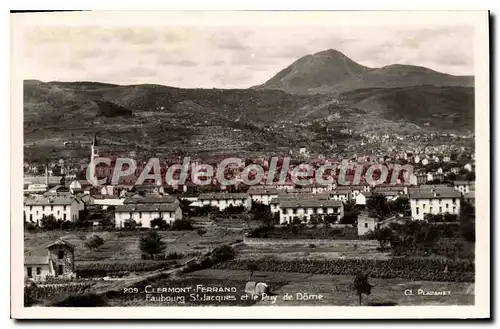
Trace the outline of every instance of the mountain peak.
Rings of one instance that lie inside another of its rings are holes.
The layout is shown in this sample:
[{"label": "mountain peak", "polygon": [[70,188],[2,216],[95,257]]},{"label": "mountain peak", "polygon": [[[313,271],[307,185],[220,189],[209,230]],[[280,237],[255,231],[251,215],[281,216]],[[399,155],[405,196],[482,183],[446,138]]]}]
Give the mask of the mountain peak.
[{"label": "mountain peak", "polygon": [[309,93],[311,89],[335,86],[341,81],[349,77],[357,77],[370,69],[353,61],[342,53],[334,49],[328,49],[319,52],[301,57],[289,66],[275,75],[276,76],[257,88],[274,89],[278,89],[293,93]]},{"label": "mountain peak", "polygon": [[313,54],[316,55],[323,56],[338,57],[342,57],[347,58],[347,56],[341,52],[337,50],[330,48],[331,49],[324,50]]}]

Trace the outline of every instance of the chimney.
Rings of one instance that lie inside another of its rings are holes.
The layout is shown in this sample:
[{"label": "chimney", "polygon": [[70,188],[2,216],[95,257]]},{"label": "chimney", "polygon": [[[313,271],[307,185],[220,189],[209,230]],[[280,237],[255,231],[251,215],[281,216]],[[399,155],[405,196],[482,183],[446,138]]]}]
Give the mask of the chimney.
[{"label": "chimney", "polygon": [[49,186],[48,171],[48,167],[46,163],[45,168],[45,182],[47,189]]}]

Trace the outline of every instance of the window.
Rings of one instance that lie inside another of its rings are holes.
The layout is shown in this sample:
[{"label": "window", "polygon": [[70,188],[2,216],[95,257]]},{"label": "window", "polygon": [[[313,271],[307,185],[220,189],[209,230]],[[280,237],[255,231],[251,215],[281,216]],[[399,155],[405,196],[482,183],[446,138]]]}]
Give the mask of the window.
[{"label": "window", "polygon": [[454,197],[452,200],[453,205],[454,204],[456,203],[456,199]]},{"label": "window", "polygon": [[449,208],[449,204],[447,202],[445,206],[447,210]]},{"label": "window", "polygon": [[139,212],[139,218],[142,218],[142,212]]},{"label": "window", "polygon": [[36,215],[40,214],[39,213],[38,209],[36,212]]},{"label": "window", "polygon": [[31,213],[29,216],[30,221],[33,221],[33,216]]},{"label": "window", "polygon": [[67,216],[65,212],[63,215],[63,220],[66,221]]},{"label": "window", "polygon": [[456,212],[456,207],[453,207],[453,213]]},{"label": "window", "polygon": [[433,207],[432,208],[431,206],[429,210],[431,214],[433,210]]},{"label": "window", "polygon": [[54,207],[55,206],[51,205],[50,211],[53,211]]},{"label": "window", "polygon": [[42,211],[45,211],[45,206],[42,206]]},{"label": "window", "polygon": [[37,275],[41,275],[42,270],[41,267],[37,267],[36,272]]},{"label": "window", "polygon": [[64,257],[64,251],[63,250],[59,250],[58,253],[58,259],[63,259]]},{"label": "window", "polygon": [[62,270],[64,270],[63,265],[59,265],[58,268],[58,275],[63,275],[64,271]]},{"label": "window", "polygon": [[60,211],[58,209],[57,213],[58,217],[60,215]]},{"label": "window", "polygon": [[32,269],[31,267],[27,267],[27,274],[28,278],[32,278]]},{"label": "window", "polygon": [[419,215],[419,207],[416,207],[416,214]]},{"label": "window", "polygon": [[366,228],[368,228],[368,223],[365,223],[364,226]]},{"label": "window", "polygon": [[32,210],[32,206],[29,206],[29,210],[31,211]]},{"label": "window", "polygon": [[67,205],[64,206],[64,211],[68,210],[67,209]]},{"label": "window", "polygon": [[426,204],[424,202],[423,207],[424,210],[426,208]]},{"label": "window", "polygon": [[292,213],[295,214],[297,213],[297,209],[293,208],[295,209],[292,209]]},{"label": "window", "polygon": [[442,213],[442,207],[439,207],[439,213]]}]

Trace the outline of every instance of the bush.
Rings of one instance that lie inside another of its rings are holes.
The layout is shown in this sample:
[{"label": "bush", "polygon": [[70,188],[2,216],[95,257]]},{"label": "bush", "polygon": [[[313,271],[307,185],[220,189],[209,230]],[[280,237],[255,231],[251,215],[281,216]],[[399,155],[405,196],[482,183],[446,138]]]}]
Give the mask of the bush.
[{"label": "bush", "polygon": [[172,225],[172,230],[192,230],[194,229],[190,222],[186,220],[180,219],[179,220],[175,220]]},{"label": "bush", "polygon": [[144,253],[148,253],[152,258],[154,255],[163,253],[166,248],[166,246],[161,237],[157,232],[153,231],[142,237],[141,237],[139,245],[140,250]]},{"label": "bush", "polygon": [[164,230],[168,228],[169,226],[167,222],[163,218],[159,217],[158,218],[154,218],[150,223],[151,228],[156,229]]},{"label": "bush", "polygon": [[[172,264],[172,261],[160,260],[157,261],[153,260],[135,260],[133,261],[117,261],[95,262],[76,263],[75,270],[78,277],[83,277],[85,278],[90,277],[117,276],[115,275],[131,272],[144,272],[167,268]],[[151,257],[148,253],[146,257]]]},{"label": "bush", "polygon": [[104,245],[104,241],[100,236],[96,235],[91,235],[93,236],[89,237],[85,243],[85,245],[89,250],[96,249],[102,245],[103,243]]},{"label": "bush", "polygon": [[63,300],[52,303],[50,306],[65,307],[91,307],[106,306],[107,302],[105,297],[92,293],[88,293],[80,295],[71,295],[63,299]]},{"label": "bush", "polygon": [[332,260],[310,259],[281,260],[273,258],[267,257],[254,260],[240,259],[227,261],[217,264],[213,267],[218,269],[247,270],[248,263],[253,263],[257,265],[260,271],[279,272],[290,272],[320,274],[337,275],[356,275],[361,272],[374,278],[402,278],[415,281],[417,280],[434,281],[465,282],[474,282],[475,278],[475,267],[474,262],[466,260],[419,259],[395,258],[387,260],[373,259],[338,259]]}]

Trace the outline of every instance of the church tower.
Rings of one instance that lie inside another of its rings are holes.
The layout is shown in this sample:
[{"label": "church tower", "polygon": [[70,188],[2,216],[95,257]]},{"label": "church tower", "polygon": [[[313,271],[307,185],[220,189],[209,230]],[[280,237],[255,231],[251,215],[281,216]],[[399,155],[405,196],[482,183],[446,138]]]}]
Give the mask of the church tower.
[{"label": "church tower", "polygon": [[95,177],[95,166],[93,163],[96,157],[97,158],[99,156],[98,153],[98,147],[97,134],[95,134],[92,141],[91,148],[90,167],[90,179],[94,179]]}]

